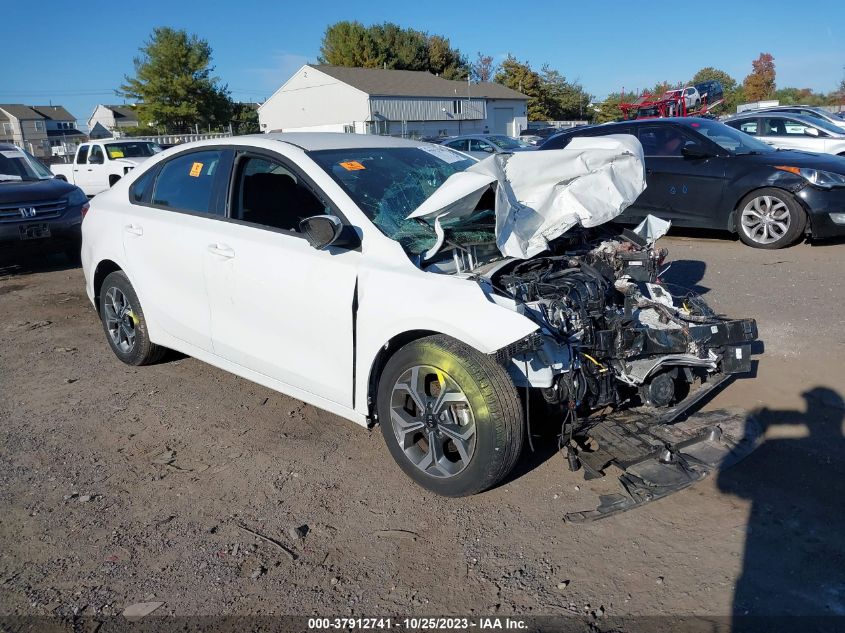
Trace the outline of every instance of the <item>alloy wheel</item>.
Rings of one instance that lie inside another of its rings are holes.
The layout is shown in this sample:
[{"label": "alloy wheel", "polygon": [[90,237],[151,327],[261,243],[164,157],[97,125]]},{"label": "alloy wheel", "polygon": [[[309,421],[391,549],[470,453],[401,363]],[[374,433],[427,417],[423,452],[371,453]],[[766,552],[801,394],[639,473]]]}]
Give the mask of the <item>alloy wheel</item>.
[{"label": "alloy wheel", "polygon": [[137,320],[130,303],[125,294],[119,288],[112,286],[107,292],[104,306],[106,329],[115,347],[125,354],[132,351],[135,345],[136,337],[136,327]]},{"label": "alloy wheel", "polygon": [[476,425],[468,399],[458,384],[443,370],[431,366],[419,365],[410,368],[401,375],[393,387],[390,404],[391,424],[398,443],[408,459],[414,466],[429,476],[441,478],[453,477],[465,469],[472,459],[476,446]]},{"label": "alloy wheel", "polygon": [[741,227],[746,236],[753,241],[762,244],[770,244],[782,239],[786,235],[792,221],[790,209],[785,202],[776,196],[764,195],[752,199],[742,210],[740,222]]}]

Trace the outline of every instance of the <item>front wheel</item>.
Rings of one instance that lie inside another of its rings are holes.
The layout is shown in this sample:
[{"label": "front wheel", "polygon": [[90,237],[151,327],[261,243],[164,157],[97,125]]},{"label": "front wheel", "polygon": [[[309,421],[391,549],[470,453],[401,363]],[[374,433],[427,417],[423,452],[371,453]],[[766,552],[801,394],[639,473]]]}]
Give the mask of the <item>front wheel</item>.
[{"label": "front wheel", "polygon": [[163,357],[166,349],[152,343],[149,337],[147,325],[138,297],[125,274],[121,271],[116,271],[106,276],[100,291],[100,314],[107,340],[115,355],[124,363],[135,366],[155,363]]},{"label": "front wheel", "polygon": [[785,191],[773,188],[764,188],[747,195],[739,204],[737,219],[737,229],[740,239],[749,246],[764,249],[776,249],[788,246],[796,241],[803,232],[806,224],[806,214],[792,195]]},{"label": "front wheel", "polygon": [[404,346],[389,359],[379,380],[377,407],[379,423],[388,448],[401,469],[418,484],[438,494],[455,497],[474,494],[494,486],[512,470],[520,454],[524,438],[522,406],[514,384],[505,369],[488,356],[447,336],[435,335],[416,340]]}]

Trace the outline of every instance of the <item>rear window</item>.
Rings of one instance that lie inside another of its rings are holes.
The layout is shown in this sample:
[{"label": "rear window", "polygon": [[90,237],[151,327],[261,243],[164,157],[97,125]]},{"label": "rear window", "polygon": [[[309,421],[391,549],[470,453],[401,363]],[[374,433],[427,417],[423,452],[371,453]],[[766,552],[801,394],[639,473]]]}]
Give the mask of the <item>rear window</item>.
[{"label": "rear window", "polygon": [[222,150],[213,150],[185,154],[170,160],[160,170],[152,197],[153,204],[180,210],[207,213],[215,213],[211,206],[213,189],[218,166],[222,156]]},{"label": "rear window", "polygon": [[131,185],[129,194],[131,202],[140,203],[147,200],[150,189],[153,181],[153,176],[156,170],[152,169],[142,175]]}]

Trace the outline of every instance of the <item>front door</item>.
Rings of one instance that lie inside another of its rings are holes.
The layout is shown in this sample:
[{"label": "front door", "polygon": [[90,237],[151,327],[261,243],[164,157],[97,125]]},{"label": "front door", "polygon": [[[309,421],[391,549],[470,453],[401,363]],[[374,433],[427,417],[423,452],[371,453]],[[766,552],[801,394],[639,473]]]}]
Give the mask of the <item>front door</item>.
[{"label": "front door", "polygon": [[296,168],[280,157],[242,153],[236,162],[225,238],[205,255],[205,274],[212,309],[211,322],[214,351],[220,357],[284,383],[346,407],[352,407],[353,361],[353,307],[361,252],[331,247],[321,252],[313,248],[299,231],[299,221],[305,217],[333,212],[317,197]]},{"label": "front door", "polygon": [[824,152],[824,142],[821,138],[808,135],[806,131],[809,126],[799,120],[780,117],[761,117],[761,127],[759,139],[781,149],[787,149],[820,152]]},{"label": "front door", "polygon": [[638,133],[645,155],[647,186],[635,203],[638,215],[643,216],[649,213],[671,221],[677,226],[712,228],[724,228],[720,223],[723,216],[720,211],[724,189],[724,179],[727,159],[720,156],[711,156],[707,158],[686,158],[682,152],[684,146],[701,147],[702,142],[676,125],[655,124],[639,126]]}]

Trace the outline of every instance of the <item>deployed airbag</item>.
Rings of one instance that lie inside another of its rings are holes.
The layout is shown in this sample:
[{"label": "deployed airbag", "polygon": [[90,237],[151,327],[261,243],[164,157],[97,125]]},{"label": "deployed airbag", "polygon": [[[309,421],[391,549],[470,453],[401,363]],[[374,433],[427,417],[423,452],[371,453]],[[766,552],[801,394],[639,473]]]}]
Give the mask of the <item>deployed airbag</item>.
[{"label": "deployed airbag", "polygon": [[598,137],[577,137],[563,150],[530,151],[492,156],[450,177],[421,205],[407,217],[427,219],[434,222],[440,241],[424,255],[430,258],[442,243],[440,220],[468,215],[474,212],[482,196],[490,186],[495,186],[496,243],[504,256],[526,259],[548,249],[548,243],[575,226],[592,227],[612,220],[634,202],[646,187],[642,146],[635,137],[628,135],[610,135]]}]

